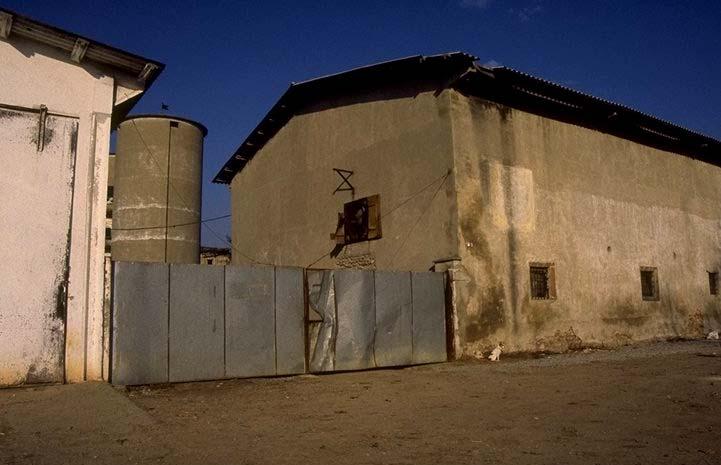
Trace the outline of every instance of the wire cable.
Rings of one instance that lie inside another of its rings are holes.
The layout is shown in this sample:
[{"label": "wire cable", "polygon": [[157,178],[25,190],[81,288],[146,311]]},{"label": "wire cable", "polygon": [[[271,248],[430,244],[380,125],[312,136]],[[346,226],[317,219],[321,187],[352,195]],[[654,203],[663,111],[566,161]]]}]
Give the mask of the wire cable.
[{"label": "wire cable", "polygon": [[230,213],[221,216],[209,218],[194,222],[180,223],[164,226],[135,227],[133,228],[111,228],[112,230],[119,231],[133,231],[154,229],[171,228],[205,223],[219,220],[224,219],[231,217]]},{"label": "wire cable", "polygon": [[381,219],[385,218],[404,205],[412,200],[440,180],[444,180],[450,175],[450,170],[443,175],[435,179],[425,186],[412,194],[406,199],[402,201],[381,216]]},{"label": "wire cable", "polygon": [[319,257],[314,261],[305,267],[306,268],[310,268],[317,263],[326,257],[330,255],[330,252],[328,252]]},{"label": "wire cable", "polygon": [[437,188],[434,193],[427,205],[425,209],[420,214],[415,222],[405,235],[405,239],[401,244],[396,250],[389,263],[394,263],[396,258],[400,252],[407,243],[410,236],[413,231],[430,208],[434,200],[447,180],[451,173],[450,169],[443,177],[442,181]]},{"label": "wire cable", "polygon": [[[428,184],[413,193],[407,198],[397,204],[385,213],[381,215],[381,219],[385,218],[421,194],[434,185],[439,181],[441,182],[431,199],[431,203],[440,189],[450,175],[452,171],[449,169],[445,174],[436,178]],[[321,261],[323,259],[329,256],[331,252],[327,252],[322,255],[305,267],[305,268],[309,268]],[[410,230],[408,234],[410,234],[417,224],[420,219],[419,219]],[[421,215],[425,214],[425,209]],[[405,244],[401,244],[401,248]],[[393,259],[396,258],[394,254]],[[406,240],[408,236],[406,235]]]}]

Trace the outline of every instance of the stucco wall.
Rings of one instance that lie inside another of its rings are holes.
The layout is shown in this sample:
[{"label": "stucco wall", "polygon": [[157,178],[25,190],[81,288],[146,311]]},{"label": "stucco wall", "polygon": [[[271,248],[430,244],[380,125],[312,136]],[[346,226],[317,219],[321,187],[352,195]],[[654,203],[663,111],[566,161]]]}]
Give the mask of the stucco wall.
[{"label": "stucco wall", "polygon": [[[509,350],[558,350],[596,344],[611,345],[657,337],[698,336],[711,327],[719,327],[721,299],[710,294],[707,272],[721,268],[721,168],[685,157],[655,149],[603,133],[519,111],[452,92],[452,127],[456,169],[455,186],[458,197],[461,271],[456,286],[460,344],[466,353],[490,348],[502,340]],[[555,263],[557,299],[544,301],[530,299],[529,262]],[[658,267],[659,301],[641,300],[640,266]]]},{"label": "stucco wall", "polygon": [[233,264],[248,263],[247,255],[257,261],[286,266],[308,266],[333,249],[336,243],[329,238],[336,228],[338,213],[351,198],[351,192],[332,193],[342,179],[331,169],[337,168],[355,171],[350,180],[356,189],[355,198],[377,194],[381,196],[382,239],[347,246],[337,258],[326,257],[313,265],[318,268],[335,268],[343,264],[382,269],[423,271],[429,269],[435,260],[454,254],[457,249],[454,198],[452,175],[446,175],[452,167],[447,93],[437,95],[426,89],[419,88],[398,92],[391,89],[380,90],[372,95],[356,96],[352,101],[336,99],[320,103],[295,116],[256,154],[254,158],[234,179],[231,185],[233,216],[232,222]]},{"label": "stucco wall", "polygon": [[[102,345],[103,260],[105,203],[107,183],[107,155],[109,146],[110,122],[114,103],[118,103],[116,91],[130,95],[139,90],[116,84],[120,81],[133,83],[131,77],[114,75],[108,70],[100,69],[86,63],[81,66],[70,61],[69,54],[11,35],[8,41],[0,41],[0,104],[37,108],[42,104],[46,105],[49,112],[78,118],[77,156],[75,165],[71,233],[70,266],[65,343],[65,373],[67,381],[81,381],[85,379],[100,379],[102,375]],[[28,223],[47,213],[42,211],[35,211],[27,216]],[[17,291],[31,294],[32,290],[23,289]],[[27,183],[36,183],[37,179],[27,179]]]}]

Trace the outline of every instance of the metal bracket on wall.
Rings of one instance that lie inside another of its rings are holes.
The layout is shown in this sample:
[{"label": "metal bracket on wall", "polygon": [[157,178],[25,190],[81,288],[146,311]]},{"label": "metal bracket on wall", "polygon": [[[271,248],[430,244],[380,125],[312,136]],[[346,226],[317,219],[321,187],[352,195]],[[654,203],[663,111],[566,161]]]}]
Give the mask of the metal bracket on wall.
[{"label": "metal bracket on wall", "polygon": [[46,127],[46,122],[48,111],[47,107],[44,105],[40,105],[39,112],[38,130],[37,139],[37,151],[42,152],[44,148]]},{"label": "metal bracket on wall", "polygon": [[349,178],[355,173],[353,171],[335,168],[332,169],[342,178],[341,182],[338,186],[334,191],[333,194],[344,191],[351,191],[352,196],[354,196],[355,190],[353,185],[349,182]]}]

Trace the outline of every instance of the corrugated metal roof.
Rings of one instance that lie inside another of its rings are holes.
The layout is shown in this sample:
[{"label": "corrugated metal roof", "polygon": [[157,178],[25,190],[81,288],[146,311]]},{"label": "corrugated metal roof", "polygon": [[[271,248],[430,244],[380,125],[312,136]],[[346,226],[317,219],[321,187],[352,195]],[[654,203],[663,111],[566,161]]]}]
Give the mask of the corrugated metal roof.
[{"label": "corrugated metal roof", "polygon": [[600,103],[616,108],[625,110],[670,126],[678,130],[681,130],[696,136],[706,138],[717,143],[721,144],[720,141],[677,124],[640,111],[625,105],[614,102],[603,98],[597,97],[539,77],[534,76],[529,74],[509,67],[502,66],[489,69],[495,72],[502,72],[511,73],[529,80],[540,82],[547,85],[556,87],[571,94],[594,100]]},{"label": "corrugated metal roof", "polygon": [[466,94],[473,95],[516,108],[612,134],[642,143],[686,155],[719,165],[721,161],[721,142],[715,139],[625,106],[603,99],[506,67],[486,67],[478,65],[474,56],[459,52],[424,57],[420,55],[384,62],[314,79],[291,85],[254,130],[248,136],[214,178],[213,182],[227,184],[288,121],[299,106],[332,95],[350,95],[374,85],[384,85],[428,79],[444,82],[445,87],[452,87]]},{"label": "corrugated metal roof", "polygon": [[660,149],[681,154],[721,166],[721,142],[713,138],[639,111],[632,108],[590,95],[507,67],[487,68],[476,65],[476,72],[467,74],[453,84],[455,88],[464,93],[481,97],[515,108],[611,134]]}]

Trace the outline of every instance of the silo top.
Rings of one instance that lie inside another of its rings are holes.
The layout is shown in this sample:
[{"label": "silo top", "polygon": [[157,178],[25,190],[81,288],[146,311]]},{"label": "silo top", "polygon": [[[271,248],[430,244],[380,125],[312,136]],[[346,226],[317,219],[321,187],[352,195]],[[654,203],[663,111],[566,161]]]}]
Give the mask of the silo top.
[{"label": "silo top", "polygon": [[175,116],[167,114],[139,114],[130,116],[124,119],[121,124],[130,120],[151,118],[154,119],[163,119],[171,121],[179,121],[187,123],[195,126],[202,131],[203,137],[207,136],[208,131],[206,127],[200,123],[194,121],[187,118]]}]

